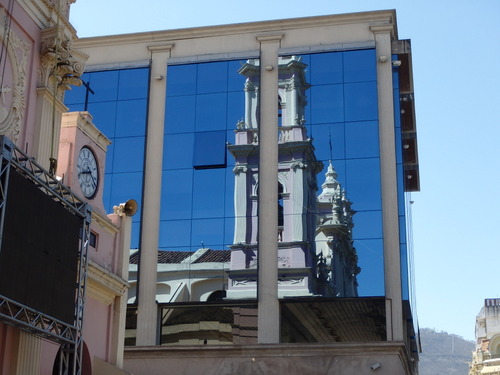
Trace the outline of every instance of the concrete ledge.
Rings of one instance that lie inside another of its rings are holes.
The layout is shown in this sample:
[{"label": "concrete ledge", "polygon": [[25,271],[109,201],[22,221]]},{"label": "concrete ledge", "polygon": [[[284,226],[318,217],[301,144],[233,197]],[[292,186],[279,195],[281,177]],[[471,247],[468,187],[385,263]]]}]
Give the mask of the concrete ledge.
[{"label": "concrete ledge", "polygon": [[[414,374],[404,343],[396,342],[355,343],[347,343],[315,344],[269,344],[242,346],[188,346],[168,347],[164,346],[144,347],[129,347],[125,349],[124,368],[135,375],[149,375],[164,374],[167,368],[170,373],[181,374],[283,374],[291,375],[298,374],[344,374],[373,375],[374,372],[378,374]],[[372,366],[376,367],[381,366],[372,371]]]}]

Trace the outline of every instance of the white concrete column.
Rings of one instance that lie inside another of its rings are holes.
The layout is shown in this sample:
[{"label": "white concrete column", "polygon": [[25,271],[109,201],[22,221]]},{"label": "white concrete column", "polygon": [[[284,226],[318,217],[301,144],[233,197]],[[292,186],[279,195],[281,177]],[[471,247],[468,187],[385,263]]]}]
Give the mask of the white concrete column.
[{"label": "white concrete column", "polygon": [[260,106],[259,139],[259,186],[258,209],[258,338],[258,343],[279,343],[280,337],[280,317],[277,280],[278,274],[278,169],[278,51],[283,34],[269,34],[256,37],[261,44],[260,53],[260,68],[261,80],[259,102]]},{"label": "white concrete column", "polygon": [[[126,313],[127,307],[128,289],[125,288],[124,293],[115,299],[113,314],[113,327],[111,341],[111,345],[110,362],[120,368],[124,367],[123,366],[125,333],[126,323]],[[116,250],[119,254],[117,261],[117,267],[116,274],[124,280],[128,280],[131,234],[132,218],[123,213],[118,213],[120,224],[119,243]]]},{"label": "white concrete column", "polygon": [[394,25],[380,25],[369,28],[374,33],[376,44],[377,68],[377,79],[379,122],[380,153],[381,175],[382,207],[384,250],[384,259],[385,293],[387,300],[386,305],[387,341],[402,341],[404,337],[402,305],[401,270],[398,211],[396,161],[394,111],[391,54],[391,37],[394,30]]},{"label": "white concrete column", "polygon": [[151,52],[151,70],[147,132],[143,202],[143,211],[141,235],[138,295],[137,331],[136,346],[155,345],[157,341],[157,316],[156,293],[157,265],[157,255],[158,247],[162,170],[162,161],[166,90],[166,82],[167,64],[173,44],[164,44],[147,47]]}]

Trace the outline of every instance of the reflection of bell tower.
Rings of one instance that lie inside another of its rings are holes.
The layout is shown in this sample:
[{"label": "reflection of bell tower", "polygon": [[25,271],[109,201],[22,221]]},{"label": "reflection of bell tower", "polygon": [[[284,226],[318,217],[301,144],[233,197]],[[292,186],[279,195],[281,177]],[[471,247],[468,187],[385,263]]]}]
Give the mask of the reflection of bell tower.
[{"label": "reflection of bell tower", "polygon": [[342,190],[337,178],[337,174],[330,161],[325,181],[322,185],[322,192],[318,197],[317,207],[318,213],[318,220],[316,234],[316,252],[318,256],[318,278],[324,281],[325,288],[321,293],[329,296],[340,297],[357,297],[357,280],[356,275],[361,271],[357,265],[358,258],[355,249],[352,244],[352,232],[353,222],[352,218],[355,213],[351,208],[351,202],[347,199],[345,190]]},{"label": "reflection of bell tower", "polygon": [[[293,56],[279,59],[279,77],[278,86],[279,106],[277,115],[279,120],[278,190],[279,224],[278,233],[279,297],[290,295],[296,296],[316,294],[316,254],[314,241],[316,221],[315,213],[317,184],[316,175],[322,168],[322,163],[316,160],[312,143],[306,133],[304,114],[304,108],[307,104],[305,92],[311,86],[306,82],[304,72],[307,65],[302,63],[299,58]],[[235,144],[227,147],[235,158],[235,227],[229,276],[228,298],[243,298],[254,297],[256,292],[256,271],[258,251],[257,241],[258,165],[258,120],[259,60],[249,60],[240,68],[239,73],[246,76],[245,91],[245,119],[237,124]]]}]

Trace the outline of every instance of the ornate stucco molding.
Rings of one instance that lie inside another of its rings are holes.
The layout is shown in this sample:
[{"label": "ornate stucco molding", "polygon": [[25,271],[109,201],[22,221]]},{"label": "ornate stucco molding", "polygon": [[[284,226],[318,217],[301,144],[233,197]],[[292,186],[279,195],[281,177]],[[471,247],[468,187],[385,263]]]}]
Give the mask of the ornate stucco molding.
[{"label": "ornate stucco molding", "polygon": [[291,164],[291,168],[294,172],[295,171],[298,169],[306,169],[308,166],[308,164],[300,161],[296,161]]},{"label": "ornate stucco molding", "polygon": [[[6,135],[16,143],[20,131],[20,127],[25,113],[27,84],[28,79],[27,69],[32,43],[19,37],[16,33],[11,30],[2,27],[0,30],[0,38],[2,45],[2,49],[7,52],[4,68],[5,70],[4,79],[0,88],[0,134]],[[7,22],[7,16],[4,9],[0,9],[0,18],[5,25]]]},{"label": "ornate stucco molding", "polygon": [[66,35],[62,27],[52,27],[42,31],[42,41],[40,57],[41,63],[39,82],[39,86],[53,88],[55,83],[57,90],[57,94],[60,99],[64,91],[70,89],[70,85],[80,86],[82,82],[80,78],[84,71],[84,66],[87,56],[80,52],[72,48],[72,40]]},{"label": "ornate stucco molding", "polygon": [[235,175],[239,175],[241,173],[246,173],[248,170],[249,169],[245,166],[243,166],[239,165],[241,166],[236,166],[233,168],[233,172]]}]

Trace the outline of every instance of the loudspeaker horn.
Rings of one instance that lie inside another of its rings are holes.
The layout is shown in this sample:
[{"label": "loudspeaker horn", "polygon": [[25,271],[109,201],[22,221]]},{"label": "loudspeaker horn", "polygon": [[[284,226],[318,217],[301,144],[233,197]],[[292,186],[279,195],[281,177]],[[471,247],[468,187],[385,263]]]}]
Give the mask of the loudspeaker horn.
[{"label": "loudspeaker horn", "polygon": [[137,211],[138,207],[138,206],[137,202],[133,199],[131,199],[126,201],[123,208],[123,212],[128,216],[134,216]]}]

